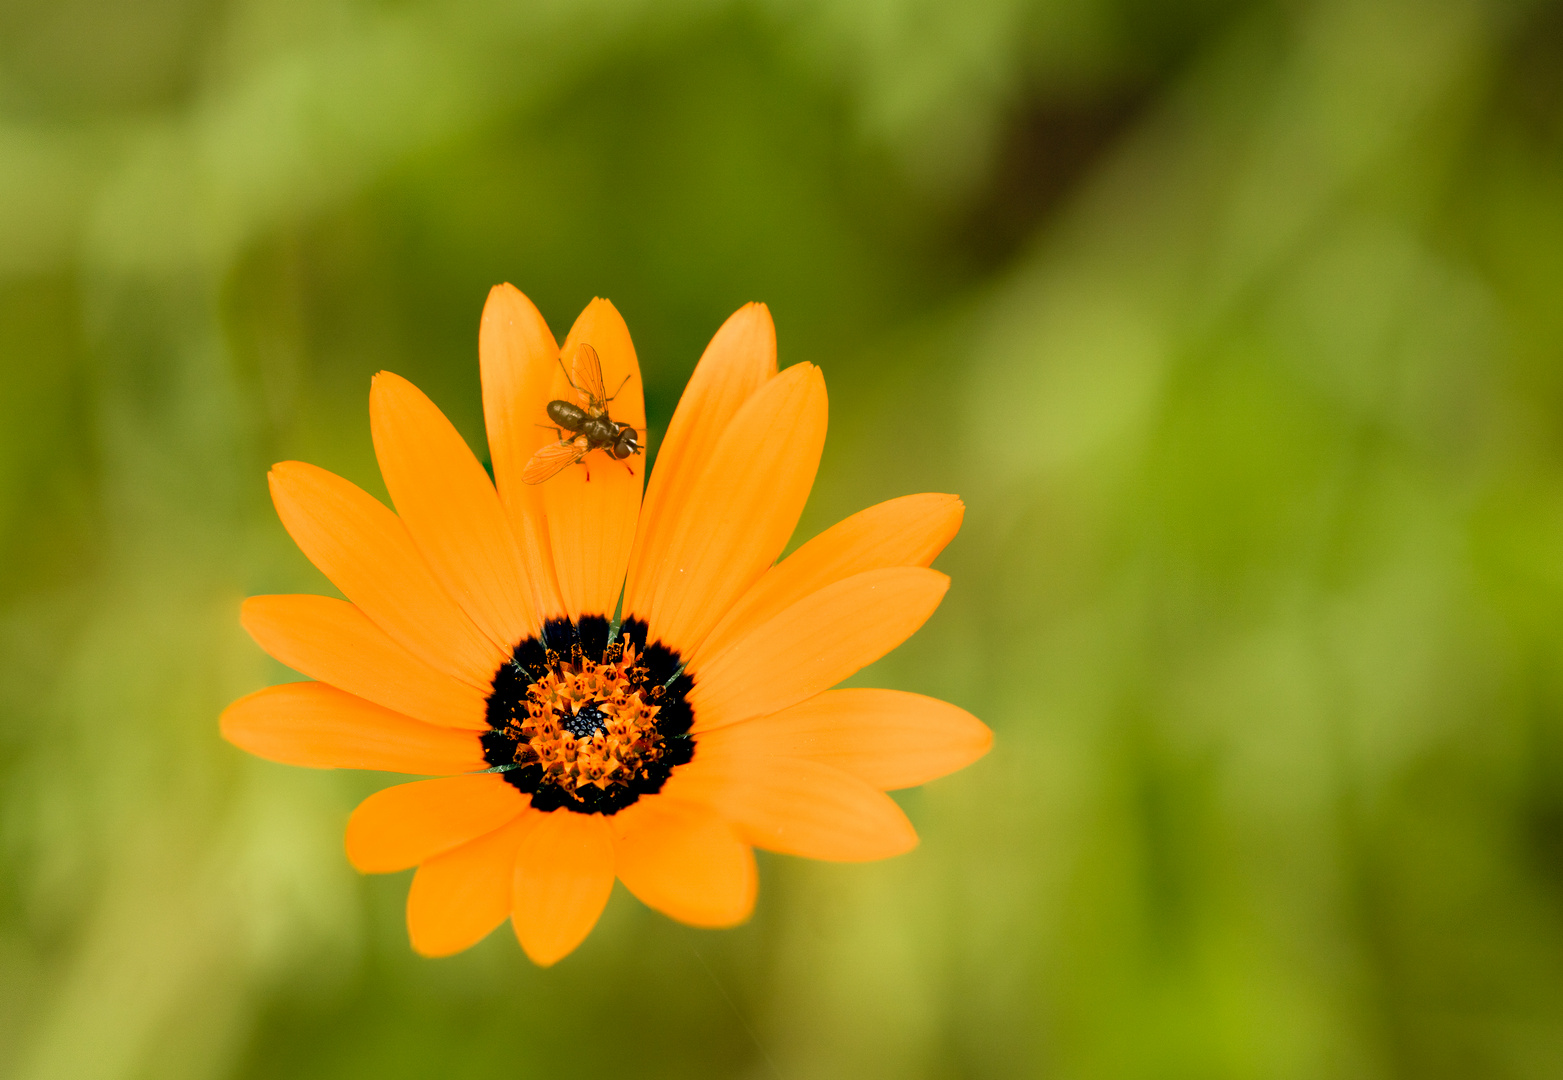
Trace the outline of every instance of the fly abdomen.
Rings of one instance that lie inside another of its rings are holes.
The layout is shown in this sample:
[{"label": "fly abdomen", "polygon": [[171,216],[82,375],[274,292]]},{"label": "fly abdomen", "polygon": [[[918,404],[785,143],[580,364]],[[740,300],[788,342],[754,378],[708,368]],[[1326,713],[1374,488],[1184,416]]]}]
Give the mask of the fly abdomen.
[{"label": "fly abdomen", "polygon": [[565,429],[580,433],[590,419],[589,415],[582,409],[566,401],[557,399],[549,402],[546,408],[547,415],[556,424]]}]

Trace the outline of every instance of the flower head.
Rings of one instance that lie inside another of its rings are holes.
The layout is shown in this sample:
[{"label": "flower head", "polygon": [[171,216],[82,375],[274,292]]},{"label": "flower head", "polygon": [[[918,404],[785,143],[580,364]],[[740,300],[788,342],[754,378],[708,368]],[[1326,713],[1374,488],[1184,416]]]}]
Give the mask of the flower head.
[{"label": "flower head", "polygon": [[[299,461],[274,466],[269,483],[281,521],[306,555],[348,597],[258,596],[245,601],[242,622],[267,653],[314,680],[270,687],[234,702],[222,715],[222,733],[236,745],[270,760],[315,767],[376,769],[438,777],[383,789],[360,804],[347,823],[347,856],[364,873],[416,868],[406,910],[413,947],[429,956],[453,953],[478,942],[508,917],[532,960],[551,965],[574,949],[596,923],[616,876],[642,902],[690,925],[728,926],[747,918],[757,894],[753,847],[841,862],[884,858],[913,848],[917,835],[886,790],[919,784],[969,764],[988,749],[989,730],[964,711],[927,697],[887,690],[830,688],[913,634],[941,601],[948,579],[927,567],[958,529],[963,507],[952,495],[914,495],[877,505],[837,524],[778,563],[811,488],[827,428],[824,378],[808,363],[777,372],[774,330],[766,307],[751,303],[726,321],[704,353],[677,408],[642,498],[644,412],[639,368],[626,324],[607,300],[593,300],[560,347],[528,298],[507,284],[491,291],[480,329],[483,400],[494,481],[439,410],[408,381],[382,371],[369,399],[375,451],[396,512],[341,478]],[[584,393],[562,360],[590,356],[612,398]],[[586,435],[559,429],[560,402],[580,404],[597,425]]]}]

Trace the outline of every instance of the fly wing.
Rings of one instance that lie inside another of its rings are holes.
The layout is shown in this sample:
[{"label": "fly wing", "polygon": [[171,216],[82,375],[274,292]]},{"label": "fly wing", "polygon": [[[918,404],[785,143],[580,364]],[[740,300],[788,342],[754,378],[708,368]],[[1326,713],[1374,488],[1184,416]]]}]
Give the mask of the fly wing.
[{"label": "fly wing", "polygon": [[586,451],[585,444],[586,440],[582,438],[545,444],[532,455],[524,469],[521,478],[524,483],[531,485],[541,484],[571,465],[581,460]]},{"label": "fly wing", "polygon": [[594,348],[588,344],[582,343],[577,347],[572,367],[572,380],[576,389],[587,396],[586,404],[589,412],[599,414],[605,410],[607,397],[600,360]]}]

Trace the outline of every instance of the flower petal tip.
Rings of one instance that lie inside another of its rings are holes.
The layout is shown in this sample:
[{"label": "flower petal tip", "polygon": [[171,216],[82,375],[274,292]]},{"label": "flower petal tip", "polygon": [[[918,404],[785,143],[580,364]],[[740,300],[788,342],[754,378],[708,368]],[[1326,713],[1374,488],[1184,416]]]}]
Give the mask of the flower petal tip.
[{"label": "flower petal tip", "polygon": [[244,699],[239,700],[226,707],[219,716],[219,730],[223,739],[242,750],[247,750],[239,730],[239,720],[235,710]]},{"label": "flower petal tip", "polygon": [[452,947],[449,943],[438,941],[423,941],[409,924],[409,943],[414,952],[420,956],[429,959],[441,959],[455,954],[464,951],[464,947]]},{"label": "flower petal tip", "polygon": [[491,287],[480,318],[480,346],[482,329],[497,328],[501,322],[513,326],[518,316],[540,323],[542,319],[534,304],[523,292],[508,281]]}]

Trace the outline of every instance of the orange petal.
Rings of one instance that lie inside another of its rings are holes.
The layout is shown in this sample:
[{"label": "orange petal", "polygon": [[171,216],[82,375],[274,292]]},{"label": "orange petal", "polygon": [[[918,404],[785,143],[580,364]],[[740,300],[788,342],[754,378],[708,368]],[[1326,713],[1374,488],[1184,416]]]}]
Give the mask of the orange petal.
[{"label": "orange petal", "polygon": [[720,746],[708,748],[702,738],[691,763],[676,770],[661,793],[670,799],[705,803],[736,826],[743,840],[769,850],[829,861],[865,861],[889,857],[912,849],[918,841],[914,828],[891,797],[847,772],[809,760],[784,758],[748,758]]},{"label": "orange petal", "polygon": [[708,927],[726,927],[742,922],[752,911],[757,890],[757,876],[752,850],[735,836],[731,827],[709,808],[653,795],[644,797],[613,817],[616,874],[629,890],[646,905],[687,924]]},{"label": "orange petal", "polygon": [[931,493],[907,496],[878,504],[849,517],[808,542],[767,572],[742,596],[697,650],[690,663],[695,667],[717,655],[793,603],[831,583],[868,570],[894,566],[928,566],[957,533],[965,508],[957,496]]},{"label": "orange petal", "polygon": [[523,555],[487,473],[451,423],[419,389],[398,375],[382,371],[373,380],[370,399],[371,429],[381,471],[400,518],[442,586],[491,641],[507,652],[523,639],[536,633],[539,625],[532,613],[529,587],[523,576]]},{"label": "orange petal", "polygon": [[609,828],[602,816],[578,814],[562,809],[539,815],[539,822],[522,841],[515,866],[512,921],[520,944],[529,957],[540,966],[551,966],[575,949],[595,925],[611,893],[614,876],[614,850]]},{"label": "orange petal", "polygon": [[436,668],[486,691],[505,654],[478,630],[435,579],[401,521],[377,500],[342,478],[304,462],[283,462],[272,468],[269,478],[273,499],[282,522],[302,551],[360,610],[403,647]]},{"label": "orange petal", "polygon": [[728,425],[685,500],[683,515],[664,550],[645,552],[644,572],[647,576],[639,603],[650,597],[650,607],[626,608],[626,613],[648,620],[652,636],[688,657],[736,598],[748,589],[780,553],[794,529],[813,482],[827,427],[827,402],[823,378],[813,366],[801,363],[786,370],[752,394]]},{"label": "orange petal", "polygon": [[884,791],[916,786],[965,767],[988,752],[993,733],[970,713],[946,702],[916,694],[880,689],[844,689],[828,691],[782,711],[702,733],[700,750],[756,759],[775,757],[805,758],[843,770]]},{"label": "orange petal", "polygon": [[485,421],[496,487],[523,553],[533,612],[541,621],[564,613],[554,572],[543,503],[543,491],[520,480],[528,460],[537,449],[558,436],[538,425],[548,420],[545,413],[559,353],[555,339],[535,305],[514,286],[505,283],[491,289],[480,322],[479,349]]},{"label": "orange petal", "polygon": [[687,697],[695,713],[694,730],[699,731],[778,711],[818,694],[889,652],[917,630],[935,610],[948,587],[947,576],[922,567],[892,567],[858,574],[820,589],[782,611],[698,671],[691,670],[695,684]]},{"label": "orange petal", "polygon": [[222,714],[219,727],[226,740],[257,756],[282,763],[317,768],[349,768],[431,775],[459,773],[488,767],[474,732],[425,724],[320,682],[297,682],[268,687],[231,703]]},{"label": "orange petal", "polygon": [[329,597],[299,594],[249,597],[241,606],[241,623],[261,647],[274,658],[305,675],[425,723],[483,731],[487,729],[485,696],[472,685],[435,670],[399,646],[352,604]]},{"label": "orange petal", "polygon": [[499,773],[477,773],[405,784],[381,790],[361,802],[348,819],[345,840],[348,858],[361,873],[382,873],[407,869],[508,824],[529,807],[529,798],[505,781]]},{"label": "orange petal", "polygon": [[517,848],[541,815],[526,810],[507,825],[420,864],[412,880],[407,902],[407,923],[412,946],[420,954],[433,957],[451,955],[476,944],[507,919],[512,907],[512,887]]},{"label": "orange petal", "polygon": [[[555,568],[566,613],[574,620],[583,615],[612,616],[617,608],[639,512],[646,453],[618,461],[600,449],[541,484]],[[623,319],[609,301],[595,298],[576,320],[560,353],[572,363],[577,344],[591,344],[600,358],[605,389],[613,399],[607,410],[610,419],[645,430],[645,421],[641,378],[635,351]],[[562,366],[556,364],[550,397],[579,402]]]},{"label": "orange petal", "polygon": [[748,398],[777,373],[775,329],[765,304],[749,303],[727,319],[704,351],[679,401],[666,434],[658,450],[656,467],[649,479],[627,575],[624,610],[645,612],[650,606],[648,565],[659,564],[686,509],[692,489],[728,424]]}]

